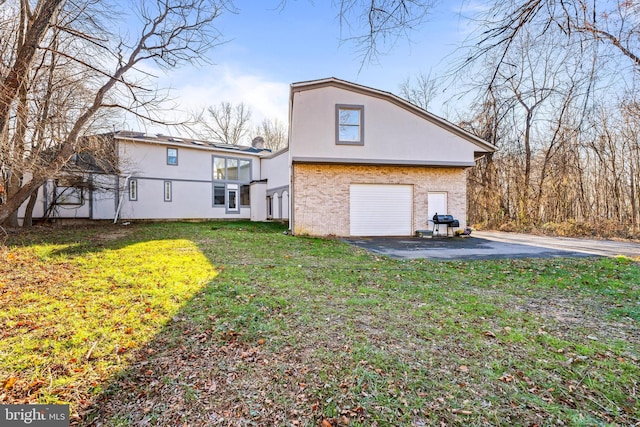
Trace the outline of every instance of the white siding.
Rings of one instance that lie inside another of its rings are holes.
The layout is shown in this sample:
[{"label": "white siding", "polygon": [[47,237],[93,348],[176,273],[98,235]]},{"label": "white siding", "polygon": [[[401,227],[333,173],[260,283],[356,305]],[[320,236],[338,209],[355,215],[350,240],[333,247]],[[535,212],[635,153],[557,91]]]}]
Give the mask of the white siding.
[{"label": "white siding", "polygon": [[[95,184],[106,190],[94,191],[93,195],[92,219],[114,219],[117,204],[116,193],[113,189],[117,188],[118,177],[113,175],[95,175],[93,178]],[[108,191],[105,189],[111,189]]]},{"label": "white siding", "polygon": [[267,179],[267,189],[277,188],[287,186],[289,185],[289,150],[285,150],[279,152],[272,156],[260,159],[261,167],[261,179]]},{"label": "white siding", "polygon": [[[402,162],[463,163],[470,166],[474,163],[474,150],[479,150],[476,145],[415,113],[384,99],[331,86],[293,92],[293,101],[290,156],[295,160],[299,158],[334,159],[338,160],[359,159],[378,161],[398,161]],[[363,105],[364,109],[364,145],[335,145],[335,104]]]},{"label": "white siding", "polygon": [[[127,168],[125,175],[131,173],[131,179],[136,179],[138,184],[138,196],[136,201],[129,200],[128,193],[124,196],[120,215],[120,219],[213,219],[217,218],[250,219],[250,207],[241,207],[240,212],[228,212],[224,206],[213,206],[212,156],[251,159],[251,179],[260,179],[260,158],[255,155],[238,152],[220,152],[199,148],[198,146],[176,145],[170,147],[178,149],[178,165],[167,165],[166,156],[167,145],[120,140],[120,157],[126,159],[124,163]],[[170,202],[164,200],[164,181],[172,181],[172,198]]]},{"label": "white siding", "polygon": [[411,185],[366,185],[352,184],[350,188],[350,235],[355,236],[407,236],[412,234],[412,219],[413,193]]}]

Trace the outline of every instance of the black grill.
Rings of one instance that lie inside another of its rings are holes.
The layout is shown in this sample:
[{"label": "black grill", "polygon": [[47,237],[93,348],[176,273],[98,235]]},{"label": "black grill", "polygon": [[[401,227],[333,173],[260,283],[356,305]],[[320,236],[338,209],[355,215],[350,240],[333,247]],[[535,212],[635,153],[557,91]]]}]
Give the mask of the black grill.
[{"label": "black grill", "polygon": [[[439,215],[436,213],[432,218],[433,223],[434,225],[433,229],[434,233],[437,231],[439,235],[439,226],[444,224],[447,228],[447,235],[449,234],[449,230],[454,228],[459,227],[459,221],[455,219],[452,215]],[[453,235],[453,229],[452,232]]]},{"label": "black grill", "polygon": [[455,221],[453,216],[451,215],[439,215],[436,213],[433,217],[432,219],[435,225],[436,224],[450,224],[454,222]]}]

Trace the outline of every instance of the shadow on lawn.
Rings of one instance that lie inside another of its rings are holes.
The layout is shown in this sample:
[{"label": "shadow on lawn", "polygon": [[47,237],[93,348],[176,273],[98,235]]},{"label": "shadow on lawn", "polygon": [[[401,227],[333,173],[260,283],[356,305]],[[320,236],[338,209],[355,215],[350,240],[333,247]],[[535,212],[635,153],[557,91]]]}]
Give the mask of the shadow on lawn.
[{"label": "shadow on lawn", "polygon": [[[198,426],[247,424],[251,425],[280,424],[290,418],[312,420],[312,405],[304,398],[298,398],[300,381],[284,373],[298,371],[299,361],[285,350],[275,353],[269,350],[267,331],[281,316],[282,302],[253,294],[250,287],[251,275],[245,276],[247,269],[236,269],[232,267],[223,269],[220,274],[192,297],[162,328],[150,341],[127,355],[128,366],[108,380],[99,395],[79,407],[75,424],[87,426],[181,425]],[[202,225],[192,228],[185,224],[178,235],[183,238],[195,231],[193,243],[216,237],[217,233],[244,231],[255,233],[282,231],[283,225],[239,222],[207,225],[204,234]],[[211,247],[200,243],[200,251],[207,256],[211,264],[220,265],[234,260],[230,256],[220,260],[212,254]],[[274,394],[286,400],[291,392],[290,402],[281,407],[273,404]],[[82,250],[81,246],[70,249],[72,254]],[[163,234],[171,239],[171,232]],[[224,245],[230,244],[225,238]]]},{"label": "shadow on lawn", "polygon": [[[112,363],[115,356],[119,358],[122,369],[111,377],[89,384],[91,380],[73,384],[71,389],[65,388],[53,392],[72,404],[72,409],[80,415],[73,420],[73,425],[138,425],[146,423],[161,425],[178,425],[188,419],[190,425],[211,425],[214,420],[247,416],[244,393],[232,391],[243,387],[233,381],[241,366],[255,363],[264,341],[246,332],[245,326],[255,327],[256,323],[266,322],[274,310],[259,301],[247,301],[242,312],[224,313],[244,297],[241,284],[230,280],[222,281],[214,279],[183,303],[181,308],[155,333],[151,340],[127,349],[120,348],[117,355],[98,351],[98,347],[84,364],[93,366],[93,377],[103,363]],[[188,240],[197,246],[198,239],[216,241],[220,233],[235,233],[239,231],[279,233],[285,229],[281,224],[254,224],[246,222],[199,224],[170,223],[123,226],[102,224],[97,226],[65,227],[38,227],[10,235],[6,242],[10,247],[25,248],[34,245],[51,246],[37,249],[49,259],[56,260],[80,257],[82,262],[106,251],[118,254],[136,245],[161,243],[175,239]],[[209,264],[233,261],[230,257],[206,254],[206,248],[198,247],[199,251],[206,256]],[[145,315],[145,305],[134,305],[127,314]],[[236,395],[237,401],[227,398]],[[73,363],[67,363],[69,369],[73,368]]]},{"label": "shadow on lawn", "polygon": [[[103,341],[89,350],[79,349],[84,354],[67,361],[64,355],[56,358],[56,380],[59,374],[72,381],[69,385],[48,392],[70,403],[77,414],[73,420],[73,425],[138,425],[148,423],[160,425],[177,425],[187,420],[190,425],[210,425],[217,420],[251,416],[246,403],[244,380],[234,381],[255,363],[265,341],[256,334],[278,308],[269,302],[247,296],[242,291],[242,280],[231,279],[212,280],[183,302],[181,308],[170,317],[164,318],[164,323],[150,339],[141,339],[134,345],[110,350],[112,343]],[[78,257],[86,270],[88,262],[108,250],[108,256],[120,256],[136,245],[161,244],[174,240],[186,242],[178,251],[194,246],[211,266],[234,260],[227,246],[229,239],[219,239],[221,232],[246,240],[245,231],[261,234],[265,232],[280,235],[284,228],[281,224],[226,223],[170,223],[135,225],[127,227],[108,225],[56,228],[39,227],[10,236],[6,244],[20,249],[43,244],[35,250],[40,264],[47,263],[69,266],[66,260]],[[136,297],[135,277],[114,285],[110,277],[102,277],[97,283],[89,285],[95,293],[97,288],[109,300],[115,292],[130,286],[133,304],[123,310],[123,316],[148,316],[149,305],[144,306],[145,292]],[[104,318],[104,324],[117,323],[123,339],[136,341],[136,331],[130,331],[125,320]],[[91,382],[115,360],[121,369],[111,377]],[[219,243],[215,254],[198,244],[200,240]],[[15,389],[16,395],[9,399],[29,399],[33,391]],[[77,381],[79,371],[71,372],[75,365],[81,363],[89,378]],[[63,289],[66,284],[62,282],[55,285]],[[238,300],[245,302],[239,310]],[[158,269],[172,268],[161,264]],[[69,308],[78,309],[75,302]]]}]

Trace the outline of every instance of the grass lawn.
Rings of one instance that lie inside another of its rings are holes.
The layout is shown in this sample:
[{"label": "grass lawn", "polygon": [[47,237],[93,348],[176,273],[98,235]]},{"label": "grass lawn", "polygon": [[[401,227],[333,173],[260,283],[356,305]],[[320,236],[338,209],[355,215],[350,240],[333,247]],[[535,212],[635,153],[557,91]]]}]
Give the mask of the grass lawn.
[{"label": "grass lawn", "polygon": [[71,403],[74,425],[133,426],[294,425],[298,426],[555,425],[632,425],[640,422],[640,265],[627,259],[549,259],[458,262],[398,261],[376,256],[338,241],[286,236],[281,225],[241,222],[173,223],[42,229],[10,235],[0,247],[0,403]]}]

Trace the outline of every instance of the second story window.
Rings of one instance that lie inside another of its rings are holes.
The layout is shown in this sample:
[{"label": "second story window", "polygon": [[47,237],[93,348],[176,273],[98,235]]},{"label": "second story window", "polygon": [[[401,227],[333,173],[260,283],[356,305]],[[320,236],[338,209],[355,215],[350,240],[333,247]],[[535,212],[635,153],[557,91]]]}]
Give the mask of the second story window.
[{"label": "second story window", "polygon": [[239,212],[240,206],[245,207],[250,206],[250,192],[251,170],[252,163],[250,159],[239,158],[235,157],[227,157],[213,156],[212,161],[213,197],[213,206],[226,206],[228,212]]},{"label": "second story window", "polygon": [[167,148],[167,165],[178,165],[178,149],[176,148]]},{"label": "second story window", "polygon": [[364,107],[356,105],[336,105],[336,144],[353,145],[364,145]]}]

